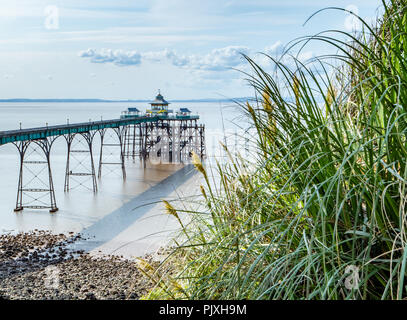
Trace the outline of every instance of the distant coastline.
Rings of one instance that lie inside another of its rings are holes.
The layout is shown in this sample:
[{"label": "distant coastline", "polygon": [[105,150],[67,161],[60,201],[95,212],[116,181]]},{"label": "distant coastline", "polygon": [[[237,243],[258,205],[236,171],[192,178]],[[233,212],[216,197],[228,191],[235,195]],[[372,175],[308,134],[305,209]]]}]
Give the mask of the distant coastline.
[{"label": "distant coastline", "polygon": [[[151,100],[131,100],[133,99],[125,100],[119,100],[97,99],[36,99],[16,98],[11,99],[0,99],[0,103],[121,103],[119,102],[128,103],[147,103]],[[188,99],[168,100],[171,102],[188,102],[192,103],[197,102],[233,102],[235,101],[242,102],[255,99],[251,97],[239,97],[241,98],[219,99],[212,98],[204,99]]]}]

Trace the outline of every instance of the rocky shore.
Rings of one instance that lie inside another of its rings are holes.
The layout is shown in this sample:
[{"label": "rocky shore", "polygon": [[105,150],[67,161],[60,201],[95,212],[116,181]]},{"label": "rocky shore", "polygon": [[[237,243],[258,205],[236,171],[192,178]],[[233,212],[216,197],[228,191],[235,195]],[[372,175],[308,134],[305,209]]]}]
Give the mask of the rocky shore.
[{"label": "rocky shore", "polygon": [[[68,234],[55,235],[48,232],[35,230],[29,233],[10,234],[0,235],[0,299],[107,299],[111,300],[124,299],[138,299],[147,293],[152,286],[151,282],[138,268],[136,262],[113,256],[107,256],[95,258],[84,252],[68,250],[66,246],[80,239],[81,235]],[[149,257],[143,257],[154,264]]]}]

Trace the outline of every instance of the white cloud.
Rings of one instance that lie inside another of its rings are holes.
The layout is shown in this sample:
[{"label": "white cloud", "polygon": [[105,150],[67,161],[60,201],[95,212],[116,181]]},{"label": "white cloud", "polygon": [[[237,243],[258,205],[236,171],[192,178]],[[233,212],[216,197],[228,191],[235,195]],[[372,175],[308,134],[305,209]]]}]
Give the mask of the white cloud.
[{"label": "white cloud", "polygon": [[133,66],[141,64],[141,55],[136,51],[125,51],[121,50],[101,49],[100,50],[94,49],[88,49],[88,50],[80,52],[79,56],[83,58],[89,58],[91,62],[96,63],[113,63],[119,66]]},{"label": "white cloud", "polygon": [[96,49],[90,49],[80,52],[79,56],[83,58],[89,58],[92,63],[113,63],[120,66],[139,65],[144,60],[154,62],[168,62],[174,66],[192,70],[221,71],[238,67],[245,63],[241,53],[250,54],[250,49],[242,46],[229,46],[222,48],[214,49],[205,55],[194,54],[186,55],[180,54],[173,50],[166,49],[161,51],[154,51],[143,53],[139,53],[136,51],[129,51],[105,49],[98,50]]},{"label": "white cloud", "polygon": [[[252,73],[251,68],[244,58],[242,54],[246,54],[259,64],[266,72],[270,72],[274,70],[275,65],[272,59],[256,51],[244,46],[228,46],[214,49],[205,54],[181,54],[174,50],[170,49],[142,52],[105,49],[90,49],[78,53],[80,57],[89,59],[93,63],[98,63],[102,64],[109,63],[121,66],[137,66],[145,63],[158,64],[175,67],[181,70],[187,71],[188,77],[193,77],[195,83],[200,82],[204,85],[210,87],[209,83],[216,85],[226,84],[245,77],[238,70],[248,73]],[[290,68],[295,69],[299,66],[290,55],[283,55],[285,49],[280,40],[273,44],[265,47],[262,52],[278,60]],[[294,57],[301,63],[307,63],[316,56],[312,51],[303,51]]]},{"label": "white cloud", "polygon": [[268,55],[274,56],[281,55],[284,51],[284,47],[281,41],[277,41],[277,42],[269,46],[268,46],[264,49],[264,53]]},{"label": "white cloud", "polygon": [[172,65],[180,67],[184,67],[188,65],[190,61],[190,56],[188,57],[184,55],[180,55],[175,52],[174,50],[165,49],[161,51],[157,51],[147,52],[143,54],[142,53],[142,58],[148,61],[157,62],[169,61]]},{"label": "white cloud", "polygon": [[226,47],[212,50],[210,53],[202,57],[194,56],[192,60],[192,65],[197,69],[210,70],[215,71],[219,71],[236,67],[245,63],[242,54],[250,54],[250,49],[246,47],[240,46],[230,46]]},{"label": "white cloud", "polygon": [[191,55],[181,55],[172,50],[165,50],[161,52],[149,53],[144,57],[147,59],[156,60],[161,57],[169,60],[172,65],[189,69],[197,70],[216,71],[221,71],[236,67],[237,67],[243,63],[242,53],[248,54],[250,50],[246,47],[240,46],[230,46],[222,48],[214,49],[206,55],[193,54]]}]

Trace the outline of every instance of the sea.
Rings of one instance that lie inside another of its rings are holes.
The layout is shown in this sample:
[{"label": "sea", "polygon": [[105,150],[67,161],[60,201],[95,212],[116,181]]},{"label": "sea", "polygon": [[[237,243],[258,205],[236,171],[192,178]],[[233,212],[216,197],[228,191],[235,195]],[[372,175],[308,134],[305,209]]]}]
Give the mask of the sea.
[{"label": "sea", "polygon": [[[50,157],[53,181],[57,206],[59,210],[52,214],[48,210],[26,209],[20,212],[15,212],[20,162],[18,149],[12,144],[0,146],[0,234],[46,230],[55,233],[84,233],[94,240],[86,240],[87,249],[110,254],[118,252],[125,255],[141,255],[159,248],[172,232],[176,232],[177,227],[173,217],[165,214],[161,199],[180,200],[192,197],[199,193],[200,177],[191,164],[148,164],[145,169],[138,158],[126,158],[126,179],[123,179],[120,166],[104,166],[101,178],[97,180],[97,193],[92,190],[92,184],[89,177],[71,177],[69,193],[64,191],[65,174],[67,157],[67,144],[64,138],[60,137],[53,143]],[[120,113],[130,107],[136,107],[142,111],[148,107],[147,103],[137,102],[52,102],[41,103],[27,102],[2,102],[0,106],[0,131],[49,126],[60,124],[112,119],[120,118]],[[229,144],[236,150],[244,150],[247,138],[242,138],[248,124],[236,102],[173,102],[170,109],[189,108],[193,114],[198,114],[206,129],[206,165],[215,167],[216,161],[221,162],[226,158],[222,144]],[[39,168],[28,164],[24,170],[24,183],[31,184],[46,182],[46,168]],[[78,155],[71,162],[71,167],[81,170],[90,164],[88,154]],[[96,133],[93,145],[93,155],[96,171],[98,167],[100,149],[100,137]],[[103,156],[113,163],[120,161],[117,149],[112,148]],[[36,202],[49,202],[47,196],[32,194],[24,199]],[[32,147],[31,157],[40,156],[41,150]],[[86,148],[85,140],[78,139],[76,148]],[[114,132],[109,132],[106,139],[116,140]]]}]

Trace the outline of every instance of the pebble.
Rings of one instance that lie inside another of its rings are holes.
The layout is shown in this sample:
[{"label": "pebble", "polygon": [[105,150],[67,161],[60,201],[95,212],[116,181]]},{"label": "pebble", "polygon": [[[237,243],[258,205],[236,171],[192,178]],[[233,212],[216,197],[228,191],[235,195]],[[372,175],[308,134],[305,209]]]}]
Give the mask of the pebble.
[{"label": "pebble", "polygon": [[[115,256],[92,257],[82,250],[78,251],[68,250],[66,246],[78,240],[83,240],[81,235],[71,232],[67,235],[61,234],[55,235],[50,232],[41,230],[36,230],[27,233],[9,234],[0,235],[0,299],[39,300],[45,299],[58,300],[93,300],[97,299],[122,300],[127,299],[134,300],[146,295],[153,286],[151,282],[138,268],[135,262]],[[142,257],[152,264],[156,263],[149,257]]]}]

